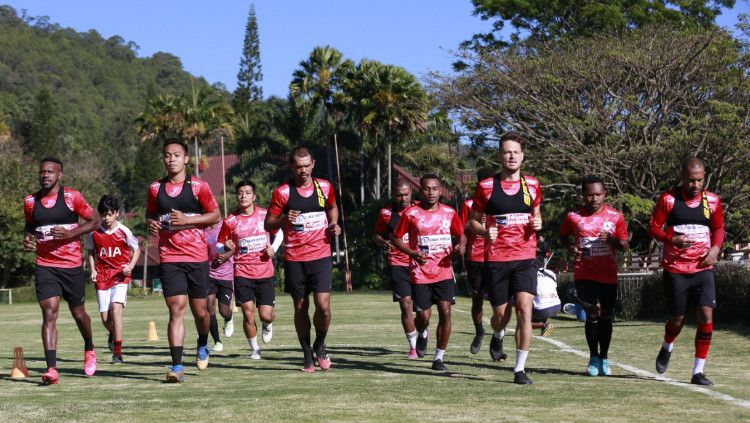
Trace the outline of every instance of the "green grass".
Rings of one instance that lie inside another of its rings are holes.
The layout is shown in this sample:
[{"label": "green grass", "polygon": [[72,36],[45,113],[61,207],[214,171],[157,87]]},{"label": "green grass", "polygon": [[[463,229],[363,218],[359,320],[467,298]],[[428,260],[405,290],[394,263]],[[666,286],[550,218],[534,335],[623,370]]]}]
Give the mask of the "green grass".
[{"label": "green grass", "polygon": [[[199,373],[193,364],[194,331],[191,318],[187,318],[186,354],[187,380],[181,385],[162,384],[170,360],[166,337],[167,310],[160,298],[131,298],[125,313],[125,365],[110,366],[105,335],[92,301],[89,306],[99,350],[100,368],[93,379],[82,375],[82,342],[69,313],[61,311],[59,326],[58,364],[61,374],[59,385],[38,386],[39,377],[44,365],[39,329],[41,319],[37,304],[0,305],[0,333],[5,341],[0,348],[0,421],[155,421],[221,421],[229,418],[240,421],[487,421],[491,420],[532,421],[646,421],[668,416],[669,421],[750,420],[750,409],[614,367],[612,378],[590,378],[582,374],[587,360],[535,337],[527,366],[534,386],[512,385],[512,361],[494,363],[489,360],[487,337],[482,352],[474,357],[467,350],[473,334],[468,299],[459,298],[455,308],[453,333],[445,359],[449,375],[430,371],[430,356],[416,362],[406,361],[405,339],[400,327],[398,309],[387,293],[333,294],[333,321],[328,343],[334,366],[330,372],[302,373],[299,348],[291,321],[291,299],[279,295],[273,343],[262,345],[264,360],[252,361],[247,358],[247,345],[238,323],[234,337],[224,340],[225,352],[212,355],[209,370]],[[716,330],[706,373],[717,384],[707,389],[743,400],[750,400],[750,362],[746,359],[750,344],[748,338],[732,330]],[[617,322],[610,359],[653,372],[653,361],[661,341],[662,325],[654,322]],[[688,382],[692,364],[694,327],[686,327],[677,345],[667,377]],[[586,351],[582,324],[565,317],[556,320],[552,338],[579,350]],[[14,346],[23,346],[31,377],[17,382],[8,378]],[[156,320],[161,341],[146,343],[147,323]],[[506,351],[512,352],[512,338],[506,338]],[[438,320],[436,314],[431,325],[433,332]]]}]

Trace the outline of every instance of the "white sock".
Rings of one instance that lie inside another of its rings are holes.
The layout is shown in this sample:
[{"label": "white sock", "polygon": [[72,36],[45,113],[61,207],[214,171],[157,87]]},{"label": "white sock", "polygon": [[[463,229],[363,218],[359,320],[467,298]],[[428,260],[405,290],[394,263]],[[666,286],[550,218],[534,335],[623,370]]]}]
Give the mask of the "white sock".
[{"label": "white sock", "polygon": [[527,358],[528,354],[528,350],[526,351],[516,349],[516,362],[514,370],[514,372],[524,371],[525,367],[525,362]]},{"label": "white sock", "polygon": [[494,337],[498,339],[503,339],[505,335],[505,330],[503,329],[499,331],[495,331],[493,334]]},{"label": "white sock", "polygon": [[670,343],[664,342],[663,341],[662,348],[667,350],[668,352],[672,352],[674,347],[674,343]]},{"label": "white sock", "polygon": [[422,333],[421,332],[421,337],[423,338],[427,338],[429,333],[427,328],[426,327]]},{"label": "white sock", "polygon": [[259,350],[259,346],[257,342],[257,336],[254,336],[256,337],[248,338],[248,342],[250,346],[253,351]]},{"label": "white sock", "polygon": [[445,352],[445,350],[437,348],[436,349],[434,359],[433,361],[440,360],[442,360]]},{"label": "white sock", "polygon": [[417,332],[416,330],[412,332],[407,332],[405,333],[410,349],[415,349],[416,345]]},{"label": "white sock", "polygon": [[695,356],[693,370],[693,375],[700,373],[703,373],[703,371],[706,359],[702,359]]}]

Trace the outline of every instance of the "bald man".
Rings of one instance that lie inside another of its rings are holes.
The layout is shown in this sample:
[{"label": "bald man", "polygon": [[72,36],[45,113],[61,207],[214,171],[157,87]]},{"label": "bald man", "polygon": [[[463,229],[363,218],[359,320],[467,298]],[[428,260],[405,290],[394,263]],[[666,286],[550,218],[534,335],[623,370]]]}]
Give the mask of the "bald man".
[{"label": "bald man", "polygon": [[659,374],[666,372],[675,341],[683,326],[688,304],[696,308],[698,326],[695,338],[695,356],[691,384],[712,385],[711,381],[705,376],[703,370],[710,346],[713,329],[713,310],[716,306],[714,269],[724,237],[724,228],[721,202],[718,196],[704,189],[705,175],[705,166],[702,160],[694,157],[683,161],[681,185],[673,188],[662,194],[656,204],[649,225],[649,233],[664,245],[662,265],[663,269],[663,281],[669,318],[666,322],[664,340],[656,360],[656,369]]}]

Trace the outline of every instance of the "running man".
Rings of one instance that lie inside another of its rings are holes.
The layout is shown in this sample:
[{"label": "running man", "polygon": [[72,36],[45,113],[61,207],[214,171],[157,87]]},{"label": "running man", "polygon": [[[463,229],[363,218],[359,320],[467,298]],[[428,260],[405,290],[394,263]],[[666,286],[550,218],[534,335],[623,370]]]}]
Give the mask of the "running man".
[{"label": "running man", "polygon": [[167,172],[166,177],[151,184],[148,190],[146,214],[150,234],[159,237],[159,249],[160,257],[159,272],[166,304],[169,312],[168,338],[172,360],[172,365],[166,379],[168,383],[182,382],[183,376],[184,313],[189,301],[198,334],[196,364],[199,370],[206,370],[209,360],[208,339],[210,320],[207,308],[208,278],[208,248],[204,228],[220,221],[219,208],[206,181],[186,174],[186,166],[189,159],[187,145],[180,140],[170,139],[163,144],[163,162]]},{"label": "running man", "polygon": [[[447,348],[452,328],[451,308],[455,301],[455,284],[453,272],[452,255],[454,250],[460,254],[464,254],[466,242],[464,227],[457,213],[454,209],[439,202],[441,191],[443,187],[442,182],[436,174],[426,174],[420,179],[421,203],[409,207],[402,212],[401,218],[391,237],[394,246],[410,257],[410,270],[414,305],[417,312],[416,327],[418,334],[416,349],[420,357],[424,356],[428,339],[428,328],[432,305],[436,303],[439,316],[436,350],[432,365],[432,370],[447,371],[443,361],[444,353]],[[453,237],[459,238],[459,242],[454,246]],[[408,234],[409,245],[402,240]]]},{"label": "running man", "polygon": [[[516,349],[516,361],[514,369],[514,384],[532,384],[524,369],[532,334],[531,320],[533,299],[536,293],[537,277],[536,246],[536,232],[542,229],[540,206],[542,196],[540,182],[535,178],[520,173],[524,157],[523,139],[519,134],[511,132],[503,135],[500,140],[499,157],[502,169],[496,176],[480,181],[476,189],[469,222],[471,231],[486,239],[483,285],[494,311],[491,321],[494,333],[490,345],[490,357],[495,360],[503,358],[503,345],[504,327],[510,316],[505,315],[511,311],[507,307],[510,296],[515,296],[517,325],[515,333]],[[484,225],[481,217],[486,214]]]},{"label": "running man", "polygon": [[262,339],[264,343],[270,342],[273,334],[272,323],[274,319],[275,291],[276,280],[274,276],[274,266],[272,260],[283,240],[283,233],[278,230],[272,245],[270,234],[263,229],[267,210],[254,204],[256,197],[255,191],[256,187],[252,181],[242,180],[235,186],[238,208],[224,220],[218,239],[218,247],[224,246],[225,252],[219,255],[218,261],[224,261],[234,256],[234,279],[236,302],[242,308],[244,319],[244,332],[251,350],[250,359],[261,359],[260,348],[257,341],[257,327],[255,321],[255,312],[257,307],[259,317],[262,322]]},{"label": "running man", "polygon": [[[285,290],[290,293],[293,300],[295,328],[303,351],[304,359],[303,372],[315,372],[314,361],[323,370],[328,370],[332,365],[326,349],[325,340],[331,320],[330,298],[332,286],[331,238],[340,234],[341,230],[338,224],[338,211],[333,187],[331,182],[312,177],[315,161],[307,147],[299,146],[290,152],[289,163],[293,176],[290,181],[282,184],[274,190],[264,224],[264,231],[274,233],[282,228],[285,234]],[[309,310],[309,293],[313,293],[315,309],[313,319],[316,335],[314,343],[310,346],[311,324]]]},{"label": "running man", "polygon": [[705,165],[701,159],[693,157],[684,161],[682,167],[682,184],[662,194],[656,203],[649,226],[649,232],[657,240],[664,244],[662,267],[668,317],[665,327],[664,341],[656,359],[656,371],[661,374],[667,370],[674,343],[683,326],[688,304],[696,307],[697,325],[695,340],[695,356],[691,383],[699,385],[713,385],[704,373],[704,366],[709,351],[713,329],[713,310],[716,306],[714,269],[724,238],[723,207],[718,196],[704,189],[705,177]]},{"label": "running man", "polygon": [[[416,348],[417,332],[413,312],[412,289],[409,270],[409,256],[394,247],[390,240],[390,236],[398,225],[401,216],[404,210],[414,204],[412,200],[412,188],[407,180],[398,178],[393,188],[393,202],[391,207],[381,209],[375,224],[373,242],[379,247],[387,250],[390,264],[390,277],[393,301],[399,303],[401,314],[401,322],[409,347],[408,359],[413,360],[419,358]],[[401,240],[405,243],[409,243],[409,236],[407,232]]]},{"label": "running man", "polygon": [[79,192],[62,185],[63,164],[58,158],[48,157],[40,160],[39,175],[40,190],[24,197],[24,213],[25,219],[24,250],[36,252],[35,271],[35,285],[37,298],[43,315],[42,338],[47,370],[42,376],[42,384],[58,384],[59,377],[56,360],[57,329],[56,325],[61,297],[66,301],[84,341],[84,372],[86,376],[94,376],[97,364],[90,319],[85,309],[85,282],[80,237],[98,228],[99,216]]},{"label": "running man", "polygon": [[231,337],[234,332],[234,326],[231,303],[234,292],[234,275],[233,258],[231,254],[223,256],[217,249],[217,239],[223,224],[218,223],[210,226],[205,229],[208,248],[209,276],[207,301],[210,318],[210,333],[214,343],[212,351],[219,352],[223,351],[224,347],[220,340],[216,310],[217,298],[219,305],[219,312],[224,319],[223,330],[225,337]]},{"label": "running man", "polygon": [[98,229],[87,235],[86,240],[88,251],[88,260],[91,271],[91,279],[95,286],[101,319],[104,326],[108,332],[108,344],[112,353],[111,364],[122,364],[123,320],[123,310],[126,305],[129,286],[134,268],[140,255],[138,240],[134,237],[130,229],[119,222],[120,212],[120,203],[118,197],[111,195],[103,195],[100,200],[97,209],[101,218],[101,225]]},{"label": "running man", "polygon": [[[617,291],[617,266],[615,252],[619,250],[623,251],[629,248],[627,225],[622,213],[606,204],[606,188],[602,179],[596,176],[590,175],[582,178],[581,187],[583,206],[567,214],[559,230],[562,244],[570,249],[574,257],[574,281],[577,297],[586,310],[585,333],[590,352],[590,356],[586,371],[589,376],[610,376],[611,372],[608,361],[608,355],[613,329],[613,320]],[[571,243],[571,235],[575,239]]]}]

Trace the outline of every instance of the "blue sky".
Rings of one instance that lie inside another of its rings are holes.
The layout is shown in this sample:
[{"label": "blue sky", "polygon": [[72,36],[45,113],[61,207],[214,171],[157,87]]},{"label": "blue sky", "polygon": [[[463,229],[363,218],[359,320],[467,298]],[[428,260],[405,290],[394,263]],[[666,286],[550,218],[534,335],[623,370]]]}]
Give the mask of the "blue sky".
[{"label": "blue sky", "polygon": [[[363,57],[405,67],[420,78],[430,70],[449,71],[452,60],[449,51],[475,33],[488,30],[490,25],[471,15],[473,9],[470,0],[359,0],[256,0],[255,4],[260,36],[264,95],[286,96],[291,74],[315,46],[328,44],[343,52],[346,57],[358,62]],[[81,31],[95,29],[106,38],[116,35],[140,45],[139,56],[149,56],[158,51],[169,52],[181,58],[185,69],[193,74],[205,77],[210,83],[221,82],[231,90],[235,87],[248,9],[251,1],[149,0],[125,0],[115,1],[93,0],[66,1],[58,0],[0,0],[33,16],[48,15],[52,22]],[[734,9],[719,18],[719,25],[731,27],[737,22],[737,13],[750,13],[749,0],[738,0]]]}]

